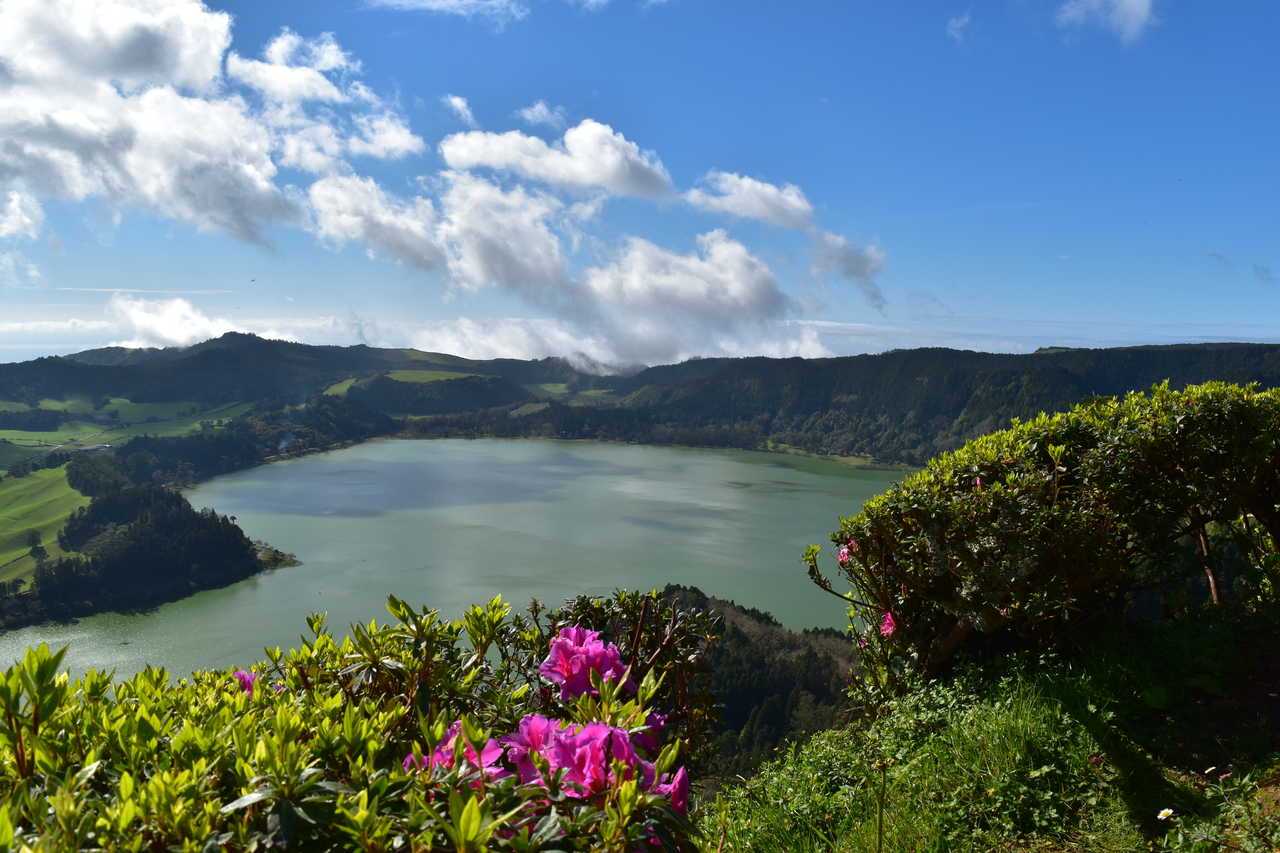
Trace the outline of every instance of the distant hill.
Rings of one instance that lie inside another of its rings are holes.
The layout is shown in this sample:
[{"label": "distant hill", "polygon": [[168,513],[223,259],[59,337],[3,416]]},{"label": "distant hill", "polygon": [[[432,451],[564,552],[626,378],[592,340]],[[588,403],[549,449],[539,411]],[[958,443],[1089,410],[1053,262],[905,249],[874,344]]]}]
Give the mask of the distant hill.
[{"label": "distant hill", "polygon": [[995,354],[932,348],[831,359],[717,358],[652,367],[625,376],[583,373],[565,360],[474,360],[407,349],[313,346],[231,333],[190,347],[140,350],[109,348],[0,366],[0,403],[17,425],[57,420],[23,411],[62,406],[74,422],[73,409],[57,401],[123,399],[139,405],[189,403],[203,407],[239,403],[270,407],[297,405],[319,394],[346,396],[363,406],[406,420],[405,429],[413,435],[529,435],[784,449],[916,464],[969,438],[1042,411],[1055,411],[1092,396],[1121,394],[1167,380],[1177,387],[1212,379],[1280,386],[1280,345],[1224,343],[1097,349],[1049,348],[1029,354]]}]

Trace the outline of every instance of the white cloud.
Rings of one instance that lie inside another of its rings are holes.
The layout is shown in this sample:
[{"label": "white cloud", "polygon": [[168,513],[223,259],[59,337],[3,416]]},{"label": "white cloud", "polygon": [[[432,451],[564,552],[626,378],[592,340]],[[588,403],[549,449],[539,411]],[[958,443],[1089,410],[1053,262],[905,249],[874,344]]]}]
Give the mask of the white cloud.
[{"label": "white cloud", "polygon": [[696,207],[730,214],[738,217],[754,219],[789,228],[802,229],[812,225],[813,208],[801,189],[792,183],[781,187],[749,177],[720,171],[710,171],[701,179],[712,191],[696,188],[685,193],[685,199]]},{"label": "white cloud", "polygon": [[1057,21],[1059,26],[1068,27],[1089,24],[1099,25],[1109,29],[1126,42],[1136,41],[1155,19],[1154,0],[1068,0],[1057,9]]},{"label": "white cloud", "polygon": [[846,238],[832,233],[819,231],[815,233],[814,274],[823,276],[835,274],[854,283],[868,303],[878,311],[883,311],[886,301],[874,277],[883,267],[886,257],[883,251],[873,245],[862,249],[852,245]]},{"label": "white cloud", "polygon": [[33,196],[16,189],[11,189],[3,197],[3,203],[0,203],[0,238],[24,236],[33,239],[37,237],[43,225],[44,213],[40,203]]},{"label": "white cloud", "polygon": [[566,357],[581,369],[594,370],[600,365],[616,363],[616,353],[608,341],[598,336],[584,335],[582,329],[556,319],[511,317],[493,318],[460,318],[428,324],[413,335],[410,345],[417,349],[452,354],[475,359],[509,358],[524,359],[539,359],[551,356]]},{"label": "white cloud", "polygon": [[565,132],[561,142],[551,145],[538,138],[516,131],[503,133],[469,132],[448,136],[440,143],[440,151],[447,164],[454,169],[485,167],[513,172],[531,179],[566,188],[578,190],[601,188],[617,194],[656,197],[672,192],[670,177],[655,153],[643,150],[607,125],[587,119]]},{"label": "white cloud", "polygon": [[322,72],[310,67],[284,65],[243,58],[233,51],[227,58],[227,74],[262,93],[265,98],[282,103],[294,103],[310,101],[344,102],[347,98]]},{"label": "white cloud", "polygon": [[567,122],[566,110],[563,106],[551,107],[543,100],[539,100],[529,106],[518,110],[514,113],[529,125],[544,125],[560,131]]},{"label": "white cloud", "polygon": [[217,88],[223,55],[230,42],[230,14],[211,12],[197,0],[5,0],[0,38],[0,52],[15,82],[22,86],[34,82],[75,86],[87,81],[118,84],[128,92],[154,85],[173,85],[203,92]]},{"label": "white cloud", "polygon": [[27,334],[74,333],[95,332],[113,329],[115,324],[104,320],[84,320],[76,318],[53,320],[0,321],[0,333],[20,335]]},{"label": "white cloud", "polygon": [[125,339],[112,345],[131,347],[185,346],[233,331],[244,331],[240,327],[226,319],[208,317],[185,299],[149,300],[116,294],[108,301],[107,312],[118,334],[124,335]]},{"label": "white cloud", "polygon": [[324,33],[312,39],[306,39],[286,27],[264,50],[264,56],[268,62],[277,65],[300,65],[324,72],[337,70],[358,72],[362,65],[342,49],[332,33]]},{"label": "white cloud", "polygon": [[948,19],[946,27],[947,36],[957,43],[962,43],[966,37],[967,30],[971,22],[971,11],[968,10],[963,13],[955,16]]},{"label": "white cloud", "polygon": [[725,353],[757,345],[767,338],[792,307],[769,267],[720,229],[698,236],[696,253],[686,254],[675,253],[634,236],[610,263],[586,271],[585,283],[620,358],[625,361],[657,362],[677,360],[691,355]]},{"label": "white cloud", "polygon": [[296,219],[297,209],[276,185],[271,135],[239,97],[213,94],[218,89],[220,61],[229,41],[229,16],[210,12],[195,0],[120,0],[28,2],[6,2],[0,37],[0,56],[11,74],[0,95],[0,176],[23,183],[29,193],[78,200],[98,195],[118,208],[139,207],[204,228],[224,230],[245,239],[258,240],[269,223]]},{"label": "white cloud", "polygon": [[422,197],[404,203],[389,196],[371,179],[355,176],[328,176],[311,184],[308,195],[314,218],[315,233],[323,240],[336,245],[359,242],[384,252],[400,263],[426,270],[441,268],[445,263],[445,255],[435,235],[437,217],[431,201]]},{"label": "white cloud", "polygon": [[471,110],[467,99],[461,96],[449,94],[441,97],[441,102],[461,120],[469,127],[474,128],[479,126]]},{"label": "white cloud", "polygon": [[422,139],[413,134],[402,117],[390,113],[378,115],[360,116],[353,121],[357,129],[357,134],[349,140],[347,147],[352,154],[370,156],[386,159],[398,159],[407,155],[423,152],[425,146]]},{"label": "white cloud", "polygon": [[563,306],[569,286],[559,239],[548,220],[561,209],[561,203],[552,196],[518,187],[507,191],[486,180],[465,172],[447,173],[448,188],[441,197],[442,218],[438,233],[448,252],[448,266],[452,281],[464,289],[473,290],[492,285],[500,286],[543,308]]},{"label": "white cloud", "polygon": [[14,251],[0,252],[0,289],[6,288],[23,289],[39,286],[42,279],[42,275],[38,267],[29,261],[21,253]]},{"label": "white cloud", "polygon": [[488,17],[501,24],[510,21],[524,18],[529,12],[528,7],[520,0],[367,0],[369,5],[407,11],[424,11],[453,14],[470,17]]}]

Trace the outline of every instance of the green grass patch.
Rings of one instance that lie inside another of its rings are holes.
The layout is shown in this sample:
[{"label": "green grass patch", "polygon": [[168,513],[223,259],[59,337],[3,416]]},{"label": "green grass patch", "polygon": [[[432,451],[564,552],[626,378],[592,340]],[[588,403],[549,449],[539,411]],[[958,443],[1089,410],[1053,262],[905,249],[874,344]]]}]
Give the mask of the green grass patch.
[{"label": "green grass patch", "polygon": [[44,545],[52,557],[61,553],[57,546],[57,535],[68,515],[76,509],[89,503],[89,499],[72,488],[67,482],[64,466],[56,469],[43,469],[21,478],[6,477],[0,481],[0,580],[8,580],[28,574],[34,569],[34,562],[26,559],[14,564],[30,550],[26,540],[28,532],[33,529],[41,534]]},{"label": "green grass patch", "polygon": [[20,412],[27,411],[31,408],[26,404],[21,402],[13,401],[0,400],[0,412]]},{"label": "green grass patch", "polygon": [[[1074,660],[1026,657],[917,687],[889,704],[876,720],[821,734],[765,766],[751,780],[728,787],[702,811],[702,827],[713,848],[740,851],[1003,851],[1272,850],[1280,824],[1264,815],[1268,785],[1280,784],[1280,731],[1265,722],[1274,712],[1280,672],[1274,618],[1206,616],[1200,623],[1131,628]],[[1196,838],[1234,839],[1235,846],[1196,846]],[[1241,648],[1268,649],[1256,655],[1240,655]],[[1244,845],[1250,831],[1263,847]],[[1169,808],[1173,819],[1157,817]]]},{"label": "green grass patch", "polygon": [[400,382],[411,383],[425,383],[450,380],[479,375],[474,373],[460,372],[445,370],[393,370],[386,374],[387,378]]},{"label": "green grass patch", "polygon": [[103,431],[104,427],[100,425],[78,421],[67,421],[55,431],[0,430],[0,439],[26,444],[32,446],[65,444]]},{"label": "green grass patch", "polygon": [[345,396],[352,385],[357,381],[357,377],[350,377],[339,382],[332,384],[323,391],[323,394],[334,396]]},{"label": "green grass patch", "polygon": [[568,387],[566,383],[541,383],[526,386],[527,390],[537,394],[548,395],[555,397],[562,397],[568,394]]},{"label": "green grass patch", "polygon": [[519,417],[534,414],[546,410],[551,405],[547,402],[544,401],[540,402],[531,402],[523,404],[509,413],[511,417]]}]

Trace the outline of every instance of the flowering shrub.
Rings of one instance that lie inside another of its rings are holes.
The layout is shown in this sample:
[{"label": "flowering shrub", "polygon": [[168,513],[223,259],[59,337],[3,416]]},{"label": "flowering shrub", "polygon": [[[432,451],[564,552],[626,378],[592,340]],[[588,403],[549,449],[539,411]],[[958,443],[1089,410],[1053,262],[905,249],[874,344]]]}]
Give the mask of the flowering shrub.
[{"label": "flowering shrub", "polygon": [[816,546],[806,553],[811,578],[823,587],[847,598],[873,692],[899,690],[907,673],[937,674],[958,651],[999,635],[1005,645],[1052,647],[1102,621],[1120,619],[1140,593],[1169,613],[1193,598],[1248,608],[1275,606],[1280,585],[1280,393],[1213,382],[1172,392],[1166,383],[1145,394],[1092,401],[1061,414],[1045,415],[980,438],[931,461],[925,469],[868,502],[831,535],[838,569],[851,586],[849,594],[837,592],[819,569]]},{"label": "flowering shrub", "polygon": [[[645,632],[644,619],[671,616],[655,595],[618,594],[607,600],[578,600],[576,609],[516,615],[498,598],[450,622],[391,598],[392,625],[353,626],[350,635],[338,640],[313,616],[310,637],[288,652],[269,648],[266,660],[236,671],[198,672],[174,684],[163,670],[149,669],[122,683],[95,671],[73,681],[59,671],[64,653],[35,648],[0,678],[0,849],[150,849],[483,850],[692,850],[694,829],[688,822],[689,772],[679,763],[689,719],[706,716],[675,701],[668,684],[692,678],[706,617],[686,613]],[[643,633],[648,638],[637,648],[628,637]],[[594,622],[574,618],[590,611],[601,618]]]}]

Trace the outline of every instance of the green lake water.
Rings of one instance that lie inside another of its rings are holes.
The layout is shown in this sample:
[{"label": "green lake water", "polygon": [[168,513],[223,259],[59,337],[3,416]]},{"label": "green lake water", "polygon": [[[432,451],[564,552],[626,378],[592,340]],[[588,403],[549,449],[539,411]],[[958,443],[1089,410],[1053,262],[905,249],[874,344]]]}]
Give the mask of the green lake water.
[{"label": "green lake water", "polygon": [[337,451],[285,461],[213,479],[188,492],[191,504],[234,516],[248,535],[298,555],[301,563],[137,614],[99,614],[67,625],[47,625],[0,634],[0,661],[12,661],[30,644],[68,645],[72,670],[111,668],[128,675],[151,663],[181,675],[199,668],[246,665],[261,658],[264,646],[296,646],[308,613],[327,610],[331,630],[345,629],[352,621],[389,620],[384,606],[388,592],[453,618],[466,606],[500,594],[519,607],[535,596],[553,605],[577,593],[606,593],[617,587],[649,589],[673,582],[698,586],[709,594],[769,611],[788,627],[845,626],[842,603],[810,584],[800,558],[806,544],[824,544],[825,568],[835,569],[827,534],[866,500],[901,477],[901,473],[849,469],[817,460],[761,453],[563,441],[436,440],[372,442]]}]

